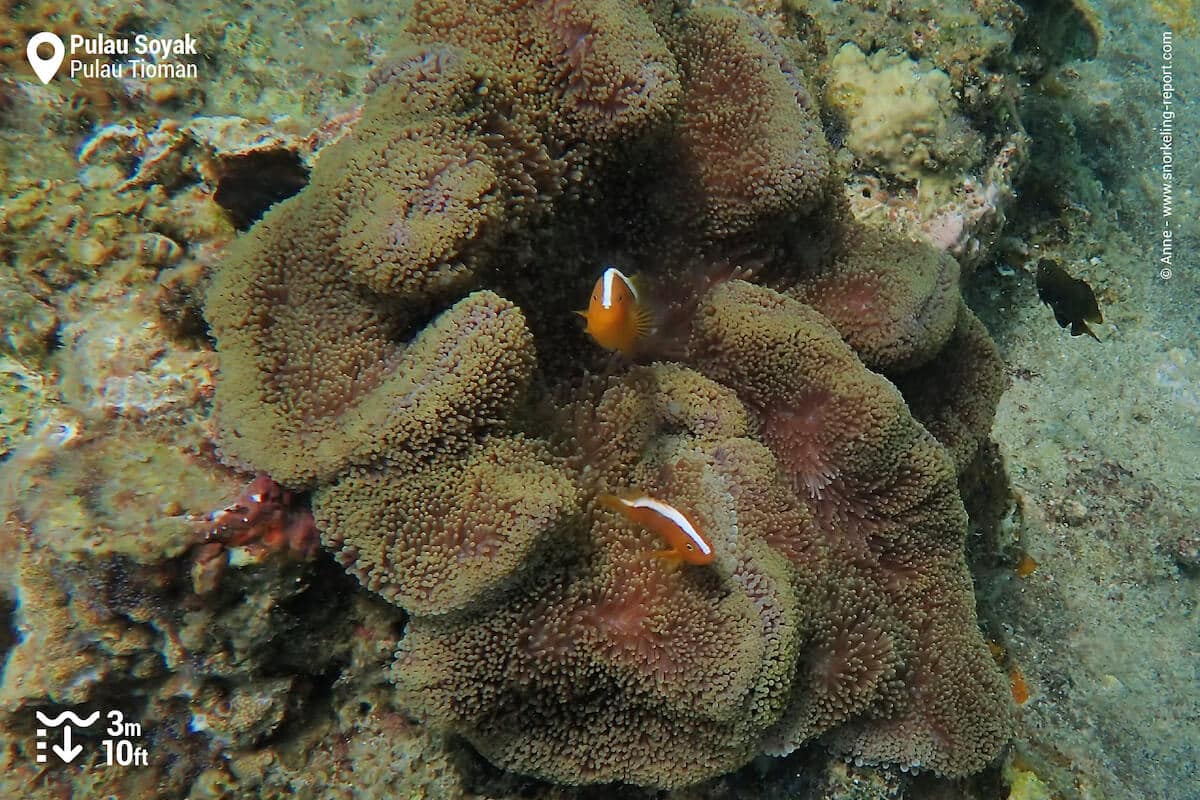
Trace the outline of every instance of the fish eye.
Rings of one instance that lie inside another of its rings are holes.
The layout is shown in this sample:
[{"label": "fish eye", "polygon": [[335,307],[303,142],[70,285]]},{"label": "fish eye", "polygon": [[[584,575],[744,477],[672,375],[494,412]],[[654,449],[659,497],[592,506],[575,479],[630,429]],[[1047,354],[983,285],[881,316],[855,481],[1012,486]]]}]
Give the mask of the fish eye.
[{"label": "fish eye", "polygon": [[693,544],[689,543],[685,547],[690,551],[695,549]]}]

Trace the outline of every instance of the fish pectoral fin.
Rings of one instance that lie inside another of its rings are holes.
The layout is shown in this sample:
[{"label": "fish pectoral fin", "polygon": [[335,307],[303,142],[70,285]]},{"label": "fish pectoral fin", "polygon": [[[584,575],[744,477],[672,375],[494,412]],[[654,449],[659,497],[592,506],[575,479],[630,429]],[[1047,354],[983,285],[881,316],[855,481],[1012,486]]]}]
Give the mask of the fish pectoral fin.
[{"label": "fish pectoral fin", "polygon": [[642,337],[648,334],[653,330],[655,321],[652,313],[645,306],[639,305],[635,308],[632,321],[634,329],[638,337]]},{"label": "fish pectoral fin", "polygon": [[649,555],[658,560],[669,565],[678,566],[683,560],[682,554],[672,548],[665,550],[650,551]]},{"label": "fish pectoral fin", "polygon": [[585,310],[576,310],[572,312],[586,320],[588,319],[588,312]]}]

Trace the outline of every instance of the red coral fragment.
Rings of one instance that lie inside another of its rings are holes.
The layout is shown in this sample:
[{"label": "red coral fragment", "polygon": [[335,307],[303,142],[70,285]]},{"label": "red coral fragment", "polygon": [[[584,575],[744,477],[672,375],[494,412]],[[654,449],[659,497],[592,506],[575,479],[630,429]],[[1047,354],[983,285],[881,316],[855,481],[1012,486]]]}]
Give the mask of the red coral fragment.
[{"label": "red coral fragment", "polygon": [[260,473],[246,488],[233,504],[205,516],[204,521],[209,523],[198,556],[205,555],[205,562],[218,557],[212,546],[217,545],[223,550],[237,547],[265,551],[262,555],[284,552],[301,559],[308,559],[314,556],[319,546],[319,535],[307,503],[296,493],[285,489],[265,474]]}]

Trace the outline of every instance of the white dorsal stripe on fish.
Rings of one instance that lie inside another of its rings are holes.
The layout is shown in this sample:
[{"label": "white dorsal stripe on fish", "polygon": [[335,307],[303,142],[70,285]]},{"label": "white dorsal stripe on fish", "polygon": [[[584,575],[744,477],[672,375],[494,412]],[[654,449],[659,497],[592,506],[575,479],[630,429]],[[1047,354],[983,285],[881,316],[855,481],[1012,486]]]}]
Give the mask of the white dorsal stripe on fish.
[{"label": "white dorsal stripe on fish", "polygon": [[637,292],[628,278],[615,267],[610,266],[604,272],[602,278],[602,293],[601,304],[603,308],[608,309],[612,308],[613,296],[613,287],[614,279],[619,279],[625,286],[636,301],[637,299]]}]

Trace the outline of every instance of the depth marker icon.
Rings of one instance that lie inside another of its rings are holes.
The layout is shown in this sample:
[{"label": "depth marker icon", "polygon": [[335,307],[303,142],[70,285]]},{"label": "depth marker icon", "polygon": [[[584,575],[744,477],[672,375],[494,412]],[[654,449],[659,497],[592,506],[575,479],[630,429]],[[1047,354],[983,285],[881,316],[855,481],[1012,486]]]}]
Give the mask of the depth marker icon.
[{"label": "depth marker icon", "polygon": [[100,717],[99,710],[86,717],[81,717],[67,710],[55,717],[49,717],[39,711],[36,714],[38,722],[47,727],[37,727],[36,760],[40,764],[47,762],[46,747],[50,728],[63,727],[63,738],[61,744],[55,743],[49,748],[65,763],[70,763],[84,750],[83,746],[72,742],[72,727],[67,721],[81,728],[89,727]]}]

